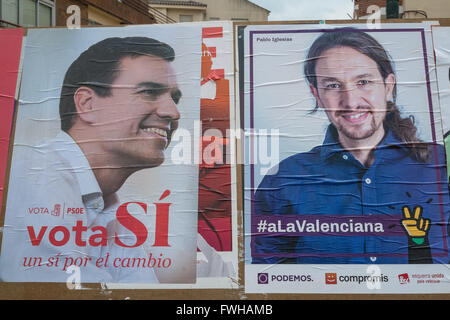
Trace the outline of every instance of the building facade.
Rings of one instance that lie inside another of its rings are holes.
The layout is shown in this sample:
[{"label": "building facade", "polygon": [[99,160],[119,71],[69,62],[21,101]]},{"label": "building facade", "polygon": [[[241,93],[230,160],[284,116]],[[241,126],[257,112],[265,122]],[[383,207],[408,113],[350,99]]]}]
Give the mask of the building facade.
[{"label": "building facade", "polygon": [[[450,0],[399,0],[399,18],[404,19],[440,18],[450,18]],[[379,7],[381,11],[381,19],[386,19],[386,0],[354,0],[354,19],[367,19],[370,15],[374,13],[375,6]]]},{"label": "building facade", "polygon": [[[354,19],[366,19],[368,18],[379,9],[381,14],[381,19],[386,19],[386,0],[354,0]],[[403,2],[406,0],[399,0],[399,18],[403,12]]]},{"label": "building facade", "polygon": [[50,26],[55,25],[55,14],[56,12],[54,0],[0,0],[0,24],[3,26],[15,27],[22,26],[26,27],[37,26]]},{"label": "building facade", "polygon": [[207,5],[203,3],[195,1],[186,1],[164,0],[150,0],[148,1],[152,11],[151,11],[155,17],[157,23],[169,23],[182,22],[205,21]]},{"label": "building facade", "polygon": [[[132,24],[148,24],[155,23],[155,19],[149,10],[149,6],[146,0],[39,0],[0,0],[0,26],[7,27],[33,27],[56,26],[66,26],[69,18],[76,13],[80,18],[81,26],[92,25],[109,25]],[[73,10],[67,10],[70,8],[77,8]]]},{"label": "building facade", "polygon": [[402,17],[410,19],[417,18],[450,18],[450,0],[425,0],[427,1],[419,0],[404,0],[404,9]]},{"label": "building facade", "polygon": [[174,0],[148,0],[151,8],[161,13],[161,17],[154,13],[157,23],[178,22],[207,21],[220,20],[243,21],[267,21],[270,13],[270,11],[247,0],[221,0],[223,1],[213,0],[183,1]]},{"label": "building facade", "polygon": [[208,6],[206,20],[220,20],[243,21],[267,21],[270,13],[270,11],[249,1],[245,0],[228,0],[224,1],[210,0],[200,0]]}]

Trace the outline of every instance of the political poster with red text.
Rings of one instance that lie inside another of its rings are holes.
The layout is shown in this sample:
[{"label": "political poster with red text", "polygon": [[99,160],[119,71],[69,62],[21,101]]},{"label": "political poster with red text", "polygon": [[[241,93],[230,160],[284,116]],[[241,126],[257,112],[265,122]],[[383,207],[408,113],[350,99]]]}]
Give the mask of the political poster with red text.
[{"label": "political poster with red text", "polygon": [[[198,198],[197,279],[196,283],[187,285],[182,288],[211,288],[238,288],[238,238],[237,197],[235,140],[237,134],[235,129],[234,78],[234,58],[232,22],[202,22],[182,24],[187,26],[194,25],[201,27],[201,36],[202,42],[195,54],[201,55],[201,70],[199,74],[200,92],[200,121],[195,123],[194,129],[197,139],[193,147],[194,151],[193,155],[183,155],[183,162],[187,163],[192,162],[199,166],[198,189]],[[116,284],[110,288],[126,288],[124,284]],[[138,288],[148,288],[153,286],[141,284]]]}]

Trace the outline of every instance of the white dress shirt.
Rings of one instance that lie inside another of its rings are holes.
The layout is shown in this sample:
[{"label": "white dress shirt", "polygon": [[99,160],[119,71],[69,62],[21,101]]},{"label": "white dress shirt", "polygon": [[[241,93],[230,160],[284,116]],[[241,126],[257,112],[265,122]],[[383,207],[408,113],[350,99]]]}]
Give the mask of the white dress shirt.
[{"label": "white dress shirt", "polygon": [[[130,248],[120,246],[115,243],[113,236],[117,235],[123,243],[132,244],[136,242],[135,235],[116,221],[116,210],[120,204],[115,194],[109,205],[105,208],[102,192],[87,159],[77,144],[68,134],[62,132],[49,143],[34,147],[15,144],[9,185],[0,261],[0,277],[1,281],[20,282],[66,282],[74,271],[68,268],[70,262],[77,262],[81,282],[115,282],[158,283],[153,269],[142,263],[149,259],[149,253],[145,252],[142,246]],[[106,246],[91,246],[90,241],[99,242],[101,230],[93,227],[103,227],[107,229],[108,242]],[[83,233],[77,244],[74,228],[77,222],[88,228]],[[63,243],[68,234],[64,229],[69,231],[70,237],[67,243]],[[52,230],[53,243],[49,241]],[[43,232],[41,243],[37,244]],[[126,262],[125,267],[120,266],[122,262]],[[33,246],[32,237],[36,240]],[[85,246],[79,244],[85,241]]]}]

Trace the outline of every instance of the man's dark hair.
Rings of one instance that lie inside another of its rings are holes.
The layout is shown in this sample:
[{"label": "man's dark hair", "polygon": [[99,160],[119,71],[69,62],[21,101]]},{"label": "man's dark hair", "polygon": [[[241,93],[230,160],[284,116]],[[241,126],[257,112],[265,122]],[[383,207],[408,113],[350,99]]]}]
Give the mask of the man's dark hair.
[{"label": "man's dark hair", "polygon": [[68,69],[65,76],[61,93],[59,109],[61,121],[61,130],[68,131],[72,126],[77,114],[74,98],[74,94],[80,87],[85,86],[90,88],[96,92],[100,97],[108,97],[111,93],[111,85],[117,77],[121,60],[126,57],[137,57],[145,55],[149,55],[158,57],[170,62],[174,60],[175,56],[173,48],[166,44],[151,38],[143,37],[133,37],[121,38],[115,37],[103,40],[91,46],[78,57],[71,65]]},{"label": "man's dark hair", "polygon": [[[336,47],[349,47],[367,56],[376,62],[379,71],[384,80],[391,74],[395,74],[393,66],[388,54],[378,41],[363,31],[353,28],[336,28],[325,32],[315,40],[309,50],[304,68],[304,73],[308,82],[317,89],[317,80],[315,70],[318,59],[322,56],[323,52]],[[384,128],[391,131],[410,151],[410,156],[414,159],[420,162],[429,162],[431,153],[428,144],[420,140],[417,136],[417,130],[413,116],[402,118],[400,111],[396,104],[396,99],[397,93],[395,84],[393,90],[393,100],[387,102],[387,114],[384,120]],[[319,108],[316,104],[314,112]]]}]

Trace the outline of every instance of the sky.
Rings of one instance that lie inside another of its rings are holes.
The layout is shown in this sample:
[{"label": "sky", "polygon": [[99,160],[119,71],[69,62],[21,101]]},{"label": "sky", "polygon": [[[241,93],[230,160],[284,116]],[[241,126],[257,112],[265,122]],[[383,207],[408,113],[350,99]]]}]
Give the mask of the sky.
[{"label": "sky", "polygon": [[298,20],[319,20],[342,19],[350,19],[353,13],[353,0],[249,0],[252,2],[271,11],[269,17],[269,21]]}]

